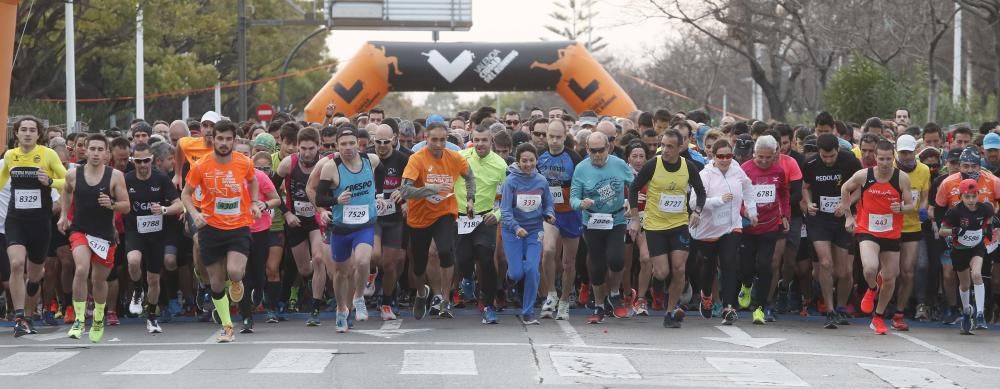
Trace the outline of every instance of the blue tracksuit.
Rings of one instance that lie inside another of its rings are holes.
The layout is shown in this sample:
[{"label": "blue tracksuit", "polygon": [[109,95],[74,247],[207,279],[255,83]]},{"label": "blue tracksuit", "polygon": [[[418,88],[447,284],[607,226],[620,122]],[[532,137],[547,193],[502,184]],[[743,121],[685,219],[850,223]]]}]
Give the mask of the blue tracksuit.
[{"label": "blue tracksuit", "polygon": [[[533,304],[536,297],[540,275],[539,266],[541,257],[543,230],[542,223],[546,215],[554,215],[553,202],[547,181],[539,172],[534,172],[530,175],[523,173],[515,162],[508,169],[509,174],[502,187],[501,208],[501,233],[508,264],[507,278],[515,283],[523,278],[524,286],[522,302],[522,315],[529,315],[533,313]],[[528,234],[522,239],[515,234],[519,227],[525,229]]]}]

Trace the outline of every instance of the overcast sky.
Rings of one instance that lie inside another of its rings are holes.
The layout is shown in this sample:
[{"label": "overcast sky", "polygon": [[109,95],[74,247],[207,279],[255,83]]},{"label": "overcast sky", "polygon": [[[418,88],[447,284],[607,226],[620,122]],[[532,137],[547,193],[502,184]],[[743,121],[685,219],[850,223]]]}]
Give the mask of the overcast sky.
[{"label": "overcast sky", "polygon": [[[548,14],[558,9],[555,0],[473,0],[473,25],[469,31],[444,31],[440,33],[440,41],[447,42],[481,41],[486,42],[524,42],[537,41],[543,37],[553,40],[560,39],[543,26],[556,23]],[[604,52],[614,55],[627,55],[638,58],[653,48],[659,47],[662,40],[671,35],[670,28],[663,19],[643,19],[631,4],[641,2],[637,0],[598,0],[594,10],[597,14],[596,35],[603,36],[608,45]],[[365,41],[417,41],[432,42],[432,33],[428,31],[350,31],[336,30],[328,36],[327,43],[332,55],[339,59],[350,59]],[[462,100],[475,100],[481,93],[459,93]],[[422,100],[424,94],[409,94],[416,100]]]}]

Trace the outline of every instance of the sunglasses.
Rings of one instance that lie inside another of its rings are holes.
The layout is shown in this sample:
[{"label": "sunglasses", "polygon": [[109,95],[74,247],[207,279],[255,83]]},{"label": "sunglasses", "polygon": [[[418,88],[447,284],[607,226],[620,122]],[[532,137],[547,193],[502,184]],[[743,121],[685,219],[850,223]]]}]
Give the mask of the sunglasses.
[{"label": "sunglasses", "polygon": [[372,141],[378,145],[389,145],[393,142],[392,141],[391,139],[377,139]]},{"label": "sunglasses", "polygon": [[506,120],[505,123],[510,126],[515,126],[519,124],[521,122],[518,120]]},{"label": "sunglasses", "polygon": [[325,143],[321,145],[325,148],[330,149],[331,149],[335,148],[336,144],[334,143],[327,144]]},{"label": "sunglasses", "polygon": [[728,154],[716,154],[715,157],[717,159],[724,160],[728,160],[733,158],[734,156],[734,154],[730,153]]},{"label": "sunglasses", "polygon": [[588,148],[589,153],[592,154],[598,154],[607,152],[607,148],[606,147],[604,148]]},{"label": "sunglasses", "polygon": [[538,137],[544,137],[546,136],[546,132],[533,132],[532,135]]},{"label": "sunglasses", "polygon": [[131,160],[135,163],[139,164],[139,163],[143,164],[152,162],[153,158],[151,155],[150,157],[140,158],[131,158]]}]

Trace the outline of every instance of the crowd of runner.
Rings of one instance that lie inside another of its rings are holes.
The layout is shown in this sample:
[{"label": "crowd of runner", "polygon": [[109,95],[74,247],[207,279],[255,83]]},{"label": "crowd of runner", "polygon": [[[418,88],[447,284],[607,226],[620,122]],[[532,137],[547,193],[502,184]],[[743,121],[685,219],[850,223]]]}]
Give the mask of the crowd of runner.
[{"label": "crowd of runner", "polygon": [[[545,318],[593,324],[662,312],[664,328],[680,328],[690,310],[733,326],[742,314],[758,325],[775,322],[778,314],[816,315],[828,330],[851,324],[849,318],[868,317],[874,334],[909,330],[908,319],[956,325],[964,335],[1000,322],[1000,274],[996,209],[1000,193],[1000,124],[913,126],[905,108],[890,119],[871,118],[861,125],[840,121],[823,111],[808,126],[724,118],[714,127],[706,112],[636,112],[626,117],[601,117],[587,110],[576,117],[560,108],[498,113],[492,108],[406,121],[378,109],[348,117],[330,105],[324,123],[306,123],[282,113],[269,123],[235,122],[210,111],[198,119],[148,122],[138,118],[125,130],[67,134],[29,115],[15,121],[0,170],[0,238],[7,250],[0,258],[0,319],[13,321],[15,338],[36,332],[34,323],[71,325],[67,336],[96,342],[124,316],[144,318],[149,334],[180,315],[221,324],[220,342],[285,321],[291,312],[308,312],[307,326],[320,326],[323,311],[335,311],[335,331],[344,332],[375,314],[382,320],[395,320],[403,308],[416,318],[454,318],[454,309],[479,309],[483,324],[498,324],[498,312],[512,310],[523,325],[539,325]],[[571,308],[586,308],[587,315],[571,316]]]}]

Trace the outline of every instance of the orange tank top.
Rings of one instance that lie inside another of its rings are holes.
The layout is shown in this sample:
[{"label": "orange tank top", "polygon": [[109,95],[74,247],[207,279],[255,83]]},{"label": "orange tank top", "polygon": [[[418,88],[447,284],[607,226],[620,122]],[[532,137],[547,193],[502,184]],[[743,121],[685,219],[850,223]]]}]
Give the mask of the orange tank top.
[{"label": "orange tank top", "polygon": [[890,239],[900,239],[902,230],[903,216],[901,212],[893,212],[890,205],[894,202],[903,203],[899,186],[899,170],[894,168],[889,182],[877,182],[874,173],[874,168],[868,168],[867,177],[864,185],[862,195],[857,207],[857,234],[868,234],[879,238]]}]

